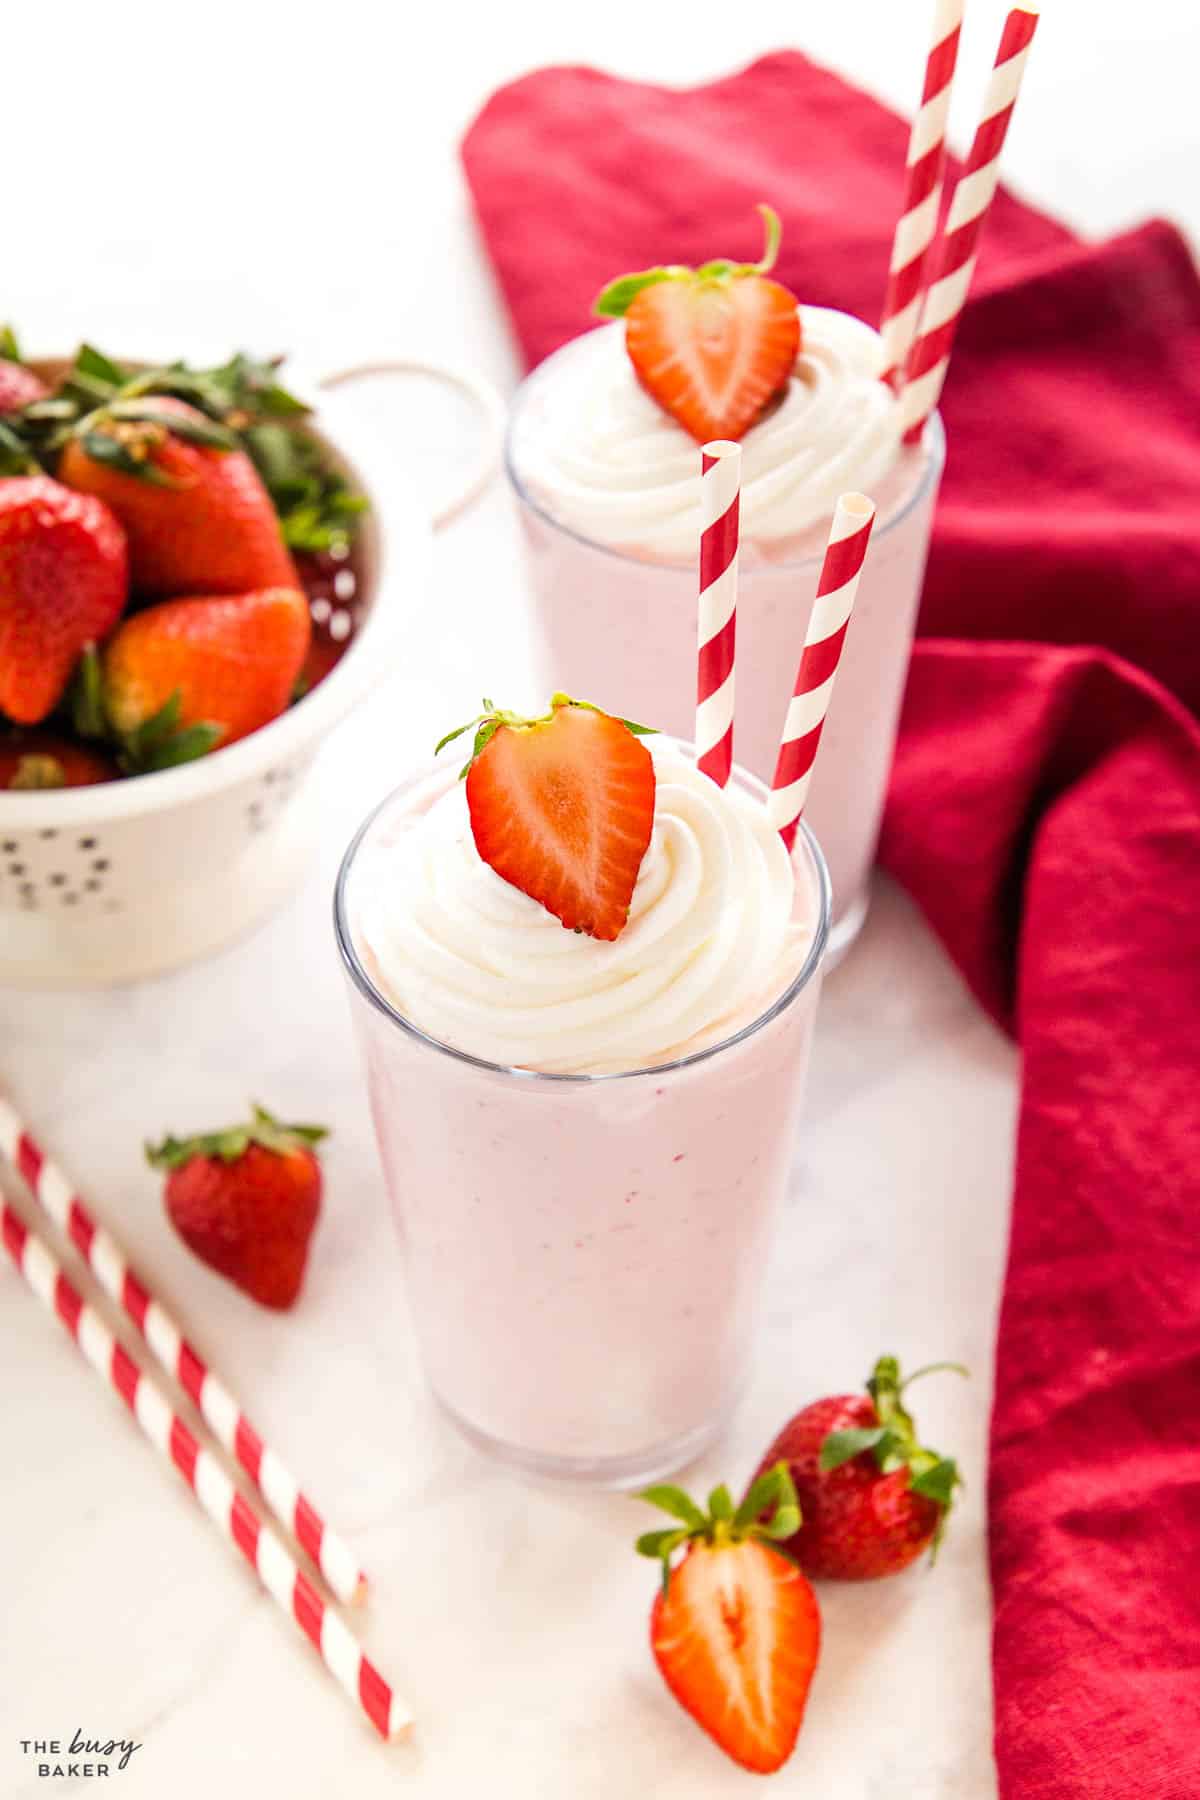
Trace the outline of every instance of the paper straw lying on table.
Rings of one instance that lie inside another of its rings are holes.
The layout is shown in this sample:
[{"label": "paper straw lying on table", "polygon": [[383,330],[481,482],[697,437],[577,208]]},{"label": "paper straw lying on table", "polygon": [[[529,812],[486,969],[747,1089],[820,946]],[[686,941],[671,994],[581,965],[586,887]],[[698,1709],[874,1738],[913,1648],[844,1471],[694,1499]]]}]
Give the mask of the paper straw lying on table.
[{"label": "paper straw lying on table", "polygon": [[840,496],[834,515],[784,730],[768,803],[768,817],[791,850],[807,797],[814,763],[830,701],[875,514],[875,504],[864,495],[853,493]]},{"label": "paper straw lying on table", "polygon": [[722,788],[729,782],[732,765],[734,710],[734,672],[739,530],[741,446],[730,440],[716,440],[702,447],[701,482],[702,525],[699,558],[698,658],[695,746],[697,766]]},{"label": "paper straw lying on table", "polygon": [[916,337],[906,361],[900,407],[906,442],[916,441],[941,396],[956,328],[970,288],[979,242],[999,180],[999,160],[1037,23],[1036,10],[1015,9],[1008,14],[984,101],[983,114],[952,198],[943,237],[930,259],[931,275]]},{"label": "paper straw lying on table", "polygon": [[906,159],[904,196],[894,238],[880,329],[883,339],[885,380],[899,375],[917,328],[925,288],[924,275],[927,256],[937,229],[945,159],[945,134],[963,15],[963,0],[937,0],[930,49],[927,56],[921,103],[913,122]]},{"label": "paper straw lying on table", "polygon": [[41,1207],[81,1252],[103,1290],[126,1312],[166,1371],[178,1380],[223,1448],[241,1464],[273,1513],[313,1559],[336,1597],[352,1605],[364,1598],[367,1582],[347,1544],[325,1524],[274,1451],[265,1445],[235,1400],[161,1304],[155,1300],[128,1264],[119,1245],[96,1220],[63,1173],[36,1142],[10,1102],[0,1094],[0,1151],[24,1180]]},{"label": "paper straw lying on table", "polygon": [[323,1601],[271,1527],[265,1525],[209,1451],[202,1447],[134,1357],[117,1341],[97,1313],[84,1302],[43,1241],[6,1202],[0,1201],[0,1230],[6,1248],[31,1289],[60,1320],[94,1369],[121,1396],[146,1437],[182,1474],[217,1527],[255,1569],[270,1594],[312,1641],[327,1667],[384,1738],[391,1739],[402,1734],[412,1723],[412,1715],[371,1663],[337,1613]]}]

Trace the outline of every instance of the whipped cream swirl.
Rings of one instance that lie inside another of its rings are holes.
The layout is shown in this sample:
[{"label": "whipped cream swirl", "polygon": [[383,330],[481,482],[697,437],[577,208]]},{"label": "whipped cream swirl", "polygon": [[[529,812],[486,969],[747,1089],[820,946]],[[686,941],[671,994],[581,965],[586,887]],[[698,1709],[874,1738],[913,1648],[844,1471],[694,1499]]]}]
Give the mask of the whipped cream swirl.
[{"label": "whipped cream swirl", "polygon": [[385,825],[379,844],[364,850],[352,912],[359,953],[381,991],[410,1022],[445,1043],[492,1062],[552,1072],[609,1073],[661,1063],[719,1041],[760,1015],[796,976],[811,941],[816,906],[759,804],[732,786],[721,791],[665,740],[651,740],[657,783],[654,827],[635,888],[628,925],[613,943],[568,931],[538,903],[502,879],[479,857],[471,831],[464,783],[455,781],[427,805]]},{"label": "whipped cream swirl", "polygon": [[[555,519],[593,541],[656,561],[691,562],[700,530],[696,442],[640,385],[625,350],[623,323],[588,332],[556,353],[528,380],[514,418],[509,450],[518,480]],[[782,396],[742,438],[742,561],[776,560],[820,546],[796,543],[816,526],[826,527],[840,493],[853,489],[871,493],[883,508],[882,485],[901,455],[901,424],[895,396],[879,377],[883,365],[881,337],[852,315],[830,309],[801,306],[801,348]]]}]

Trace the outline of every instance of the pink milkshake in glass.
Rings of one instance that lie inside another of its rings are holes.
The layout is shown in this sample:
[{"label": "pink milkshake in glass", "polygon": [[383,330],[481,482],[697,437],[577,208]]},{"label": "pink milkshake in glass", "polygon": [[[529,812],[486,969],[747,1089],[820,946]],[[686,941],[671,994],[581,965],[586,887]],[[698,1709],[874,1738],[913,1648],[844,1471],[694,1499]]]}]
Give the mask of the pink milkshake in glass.
[{"label": "pink milkshake in glass", "polygon": [[[834,507],[840,493],[854,488],[871,496],[877,509],[871,553],[860,583],[806,811],[829,863],[835,905],[831,959],[852,940],[864,914],[944,454],[941,420],[934,414],[917,445],[903,444],[897,399],[880,377],[882,342],[875,330],[845,313],[801,305],[799,352],[782,392],[743,436],[734,755],[754,774],[770,781]],[[695,704],[696,546],[699,530],[699,448],[694,438],[642,388],[626,352],[623,322],[588,331],[548,358],[522,385],[513,404],[506,465],[519,504],[542,673],[604,705],[619,704],[675,733],[689,733]]]},{"label": "pink milkshake in glass", "polygon": [[814,838],[804,830],[791,859],[767,822],[763,786],[739,770],[723,791],[698,771],[688,749],[653,736],[654,820],[624,927],[611,943],[573,931],[481,860],[457,763],[403,787],[362,827],[343,864],[334,908],[387,1183],[401,1235],[410,1301],[429,1382],[444,1411],[478,1445],[531,1472],[611,1486],[637,1485],[684,1464],[719,1431],[745,1382],[763,1270],[787,1180],[830,919],[828,876]]}]

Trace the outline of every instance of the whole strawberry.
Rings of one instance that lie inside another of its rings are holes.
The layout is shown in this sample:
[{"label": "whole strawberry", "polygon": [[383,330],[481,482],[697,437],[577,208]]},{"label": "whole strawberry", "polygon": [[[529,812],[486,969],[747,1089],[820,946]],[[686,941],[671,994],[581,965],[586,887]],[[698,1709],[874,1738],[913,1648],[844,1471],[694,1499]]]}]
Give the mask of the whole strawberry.
[{"label": "whole strawberry", "polygon": [[306,598],[297,588],[273,588],[234,595],[206,595],[161,602],[128,617],[107,643],[101,657],[102,704],[107,720],[122,742],[129,767],[143,771],[170,765],[239,739],[273,720],[289,706],[309,648],[312,625]]},{"label": "whole strawberry", "polygon": [[183,1240],[196,1255],[264,1306],[285,1310],[294,1303],[301,1289],[311,1235],[320,1210],[322,1182],[320,1165],[313,1147],[328,1134],[323,1127],[281,1124],[262,1108],[255,1107],[250,1125],[180,1141],[170,1136],[157,1147],[146,1146],[150,1165],[166,1171],[165,1202],[169,1218]]},{"label": "whole strawberry", "polygon": [[263,587],[296,587],[299,582],[270,498],[250,458],[236,447],[232,434],[185,403],[167,395],[120,401],[87,417],[64,448],[57,471],[59,479],[74,489],[102,497],[121,520],[129,539],[133,587],[148,599],[190,594],[232,594]]},{"label": "whole strawberry", "polygon": [[0,479],[0,711],[17,724],[37,724],[56,707],[85,645],[110,631],[125,605],[128,586],[128,562],[124,532],[102,500],[76,493],[43,475]]},{"label": "whole strawberry", "polygon": [[[645,1534],[636,1542],[639,1553],[662,1561],[662,1583],[651,1614],[651,1648],[663,1678],[679,1703],[733,1760],[755,1773],[773,1773],[791,1756],[799,1733],[820,1648],[821,1624],[816,1597],[804,1575],[776,1544],[794,1529],[798,1518],[794,1492],[785,1464],[761,1474],[737,1509],[724,1485],[713,1490],[705,1513],[680,1488],[655,1486],[640,1496],[680,1522],[674,1527]],[[674,1552],[683,1547],[683,1558],[673,1564]]]},{"label": "whole strawberry", "polygon": [[931,1547],[936,1552],[960,1478],[954,1461],[919,1445],[914,1422],[902,1403],[908,1383],[938,1367],[964,1372],[955,1364],[930,1365],[902,1382],[897,1359],[886,1355],[877,1361],[865,1393],[832,1396],[807,1406],[784,1426],[762,1459],[760,1473],[785,1460],[791,1474],[801,1510],[801,1523],[783,1546],[806,1573],[816,1578],[867,1580],[898,1573]]}]

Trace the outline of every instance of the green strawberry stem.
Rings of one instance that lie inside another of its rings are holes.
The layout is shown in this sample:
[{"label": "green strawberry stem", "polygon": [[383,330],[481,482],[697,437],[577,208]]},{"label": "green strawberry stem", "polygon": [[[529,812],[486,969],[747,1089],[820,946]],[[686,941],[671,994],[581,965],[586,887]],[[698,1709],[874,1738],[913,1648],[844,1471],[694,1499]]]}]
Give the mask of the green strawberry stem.
[{"label": "green strawberry stem", "polygon": [[782,234],[782,226],[778,214],[767,203],[758,203],[756,208],[764,219],[765,227],[765,244],[763,257],[753,266],[756,273],[767,274],[774,268],[778,257]]},{"label": "green strawberry stem", "polygon": [[177,689],[159,710],[134,729],[123,733],[113,731],[122,766],[129,774],[147,774],[182,765],[206,754],[218,744],[223,734],[223,726],[209,721],[199,721],[187,726],[180,724],[181,696]]},{"label": "green strawberry stem", "polygon": [[726,259],[714,259],[694,269],[684,265],[666,265],[624,275],[609,283],[596,298],[592,309],[598,316],[616,318],[623,317],[638,294],[648,287],[667,281],[686,281],[707,285],[722,285],[745,277],[767,275],[775,266],[781,242],[782,228],[778,214],[767,204],[759,203],[756,209],[762,216],[765,229],[764,253],[756,263],[741,263]]},{"label": "green strawberry stem", "polygon": [[[552,723],[556,712],[565,707],[574,707],[595,712],[604,711],[592,703],[575,699],[561,692],[552,694],[549,710],[541,715],[527,717],[508,710],[497,708],[492,700],[485,697],[482,702],[483,711],[464,725],[450,731],[439,740],[434,751],[435,757],[448,745],[472,730],[476,733],[470,757],[459,773],[459,780],[465,778],[474,763],[501,727],[524,730]],[[653,735],[656,728],[641,725],[629,720],[620,720],[634,736]]]},{"label": "green strawberry stem", "polygon": [[717,1548],[753,1538],[774,1545],[794,1535],[802,1521],[794,1484],[786,1461],[781,1461],[757,1478],[736,1510],[728,1487],[722,1483],[709,1493],[707,1513],[682,1489],[670,1484],[658,1484],[643,1491],[639,1497],[681,1522],[676,1527],[643,1533],[635,1543],[637,1554],[661,1561],[663,1592],[669,1585],[673,1552],[689,1542],[700,1541]]},{"label": "green strawberry stem", "polygon": [[900,1393],[904,1391],[915,1382],[930,1374],[938,1372],[954,1372],[965,1378],[969,1378],[971,1372],[965,1365],[952,1361],[938,1361],[921,1367],[906,1376],[900,1384]]},{"label": "green strawberry stem", "polygon": [[9,421],[0,420],[0,477],[31,475],[36,475],[43,472],[40,464],[20,434]]},{"label": "green strawberry stem", "polygon": [[282,1124],[263,1108],[255,1104],[250,1124],[182,1139],[169,1135],[157,1146],[146,1144],[147,1161],[156,1169],[175,1170],[197,1157],[209,1157],[233,1163],[253,1144],[281,1155],[312,1148],[329,1135],[326,1127],[300,1124]]},{"label": "green strawberry stem", "polygon": [[822,1472],[830,1472],[862,1455],[871,1454],[881,1472],[890,1473],[903,1468],[909,1472],[911,1490],[934,1502],[941,1512],[932,1547],[935,1558],[956,1489],[963,1484],[955,1462],[920,1444],[914,1420],[902,1403],[902,1394],[913,1381],[935,1371],[949,1370],[968,1377],[969,1371],[959,1363],[927,1364],[902,1381],[898,1360],[892,1356],[880,1356],[866,1385],[879,1423],[875,1426],[833,1431],[826,1436],[819,1453],[819,1466]]},{"label": "green strawberry stem", "polygon": [[79,437],[89,457],[153,485],[172,487],[180,485],[162,471],[153,460],[153,451],[170,436],[224,454],[237,448],[237,438],[225,426],[203,416],[189,417],[156,403],[152,398],[119,398],[106,400],[72,425],[69,435]]},{"label": "green strawberry stem", "polygon": [[104,705],[103,678],[100,658],[96,643],[89,643],[84,649],[76,668],[68,696],[68,703],[75,732],[81,737],[90,739],[104,738],[109,735]]}]

